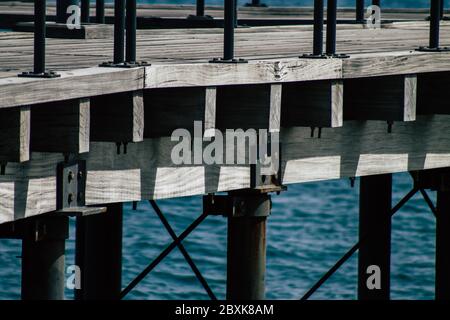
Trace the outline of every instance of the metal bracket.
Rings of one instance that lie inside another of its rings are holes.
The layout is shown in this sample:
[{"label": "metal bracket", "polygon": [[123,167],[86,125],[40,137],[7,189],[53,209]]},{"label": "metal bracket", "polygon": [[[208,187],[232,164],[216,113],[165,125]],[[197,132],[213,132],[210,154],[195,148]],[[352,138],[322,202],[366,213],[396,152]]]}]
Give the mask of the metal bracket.
[{"label": "metal bracket", "polygon": [[251,194],[247,193],[241,193],[239,190],[229,195],[216,195],[210,194],[203,197],[203,208],[204,212],[210,215],[221,215],[225,217],[266,217],[270,214],[271,204],[270,195],[266,194],[255,193]]},{"label": "metal bracket", "polygon": [[70,216],[84,216],[106,212],[106,207],[85,207],[85,200],[86,176],[86,163],[83,159],[71,162],[63,162],[58,164],[57,173],[57,213],[64,214]]},{"label": "metal bracket", "polygon": [[[256,164],[250,164],[250,188],[253,189],[258,190],[262,193],[275,192],[280,192],[288,189],[287,187],[282,185],[281,158],[281,142],[277,141],[277,147],[275,151],[276,152],[272,152],[272,141],[271,136],[269,134],[267,142],[266,154],[260,160],[259,143],[258,146]],[[270,165],[269,167],[262,164],[261,162],[266,160],[270,160]],[[275,169],[273,168],[274,164],[277,165]]]}]

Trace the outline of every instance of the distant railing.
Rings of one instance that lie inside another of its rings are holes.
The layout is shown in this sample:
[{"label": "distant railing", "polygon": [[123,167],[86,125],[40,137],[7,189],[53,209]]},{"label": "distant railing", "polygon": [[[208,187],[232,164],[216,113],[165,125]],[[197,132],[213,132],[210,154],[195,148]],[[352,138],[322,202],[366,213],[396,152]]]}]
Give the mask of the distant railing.
[{"label": "distant railing", "polygon": [[[136,0],[114,0],[114,43],[113,62],[102,63],[102,66],[113,67],[133,67],[146,64],[136,62]],[[337,0],[327,0],[327,17],[326,50],[324,54],[323,49],[324,5],[324,0],[314,0],[314,17],[313,50],[312,54],[303,55],[302,58],[345,58],[349,56],[336,54]],[[46,0],[35,0],[34,29],[34,64],[33,71],[22,73],[18,76],[27,77],[58,77],[57,73],[46,70],[45,61],[46,15]],[[209,61],[215,63],[246,63],[244,59],[236,59],[234,55],[234,32],[237,16],[236,0],[224,0],[224,31],[223,56]],[[420,51],[444,51],[448,48],[440,48],[439,43],[440,21],[443,17],[444,5],[444,0],[430,0],[430,29],[429,46],[419,48]],[[76,3],[76,0],[57,0],[57,22],[63,23],[67,22],[67,7]],[[355,0],[356,23],[364,23],[365,0]],[[96,22],[105,23],[104,0],[96,0]],[[90,0],[81,0],[81,22],[86,23],[90,21],[89,14]],[[205,5],[204,0],[197,0],[196,13],[199,17],[204,15]],[[372,0],[372,5],[381,6],[380,0]]]}]

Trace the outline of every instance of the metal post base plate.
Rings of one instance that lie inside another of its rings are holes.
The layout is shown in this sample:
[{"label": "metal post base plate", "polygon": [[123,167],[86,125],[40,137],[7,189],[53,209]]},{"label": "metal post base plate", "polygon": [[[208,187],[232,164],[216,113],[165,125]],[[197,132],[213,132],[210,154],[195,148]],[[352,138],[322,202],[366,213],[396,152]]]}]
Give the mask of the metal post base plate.
[{"label": "metal post base plate", "polygon": [[299,57],[299,58],[310,59],[330,59],[334,58],[339,59],[343,59],[350,58],[350,56],[346,54],[321,54],[317,55],[313,54],[304,54]]},{"label": "metal post base plate", "polygon": [[60,77],[60,74],[57,73],[53,71],[45,71],[47,72],[40,73],[28,72],[24,72],[20,74],[18,74],[18,77],[22,77],[37,78],[55,78]]},{"label": "metal post base plate", "polygon": [[211,63],[248,63],[248,61],[244,59],[240,58],[227,59],[219,58],[213,58],[213,59],[208,62]]},{"label": "metal post base plate", "polygon": [[146,62],[147,61],[126,62],[120,63],[115,63],[111,61],[107,61],[109,62],[104,62],[99,65],[99,67],[103,67],[120,68],[133,68],[147,66],[151,66],[151,64]]},{"label": "metal post base plate", "polygon": [[421,47],[417,49],[416,50],[416,51],[425,52],[446,52],[450,51],[450,47],[440,47],[436,48],[426,47]]}]

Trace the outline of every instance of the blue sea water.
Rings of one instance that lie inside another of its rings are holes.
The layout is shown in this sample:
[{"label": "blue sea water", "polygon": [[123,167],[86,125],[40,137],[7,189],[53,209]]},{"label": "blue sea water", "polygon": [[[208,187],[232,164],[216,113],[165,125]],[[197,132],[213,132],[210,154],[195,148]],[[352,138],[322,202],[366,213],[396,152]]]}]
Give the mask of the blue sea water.
[{"label": "blue sea water", "polygon": [[[358,183],[351,189],[348,179],[330,181],[289,186],[288,191],[278,196],[273,196],[273,210],[268,222],[267,255],[267,299],[298,299],[358,240]],[[434,253],[435,219],[419,195],[410,200],[393,218],[392,246],[392,299],[434,299]],[[123,285],[127,284],[172,241],[148,203],[140,202],[137,211],[132,211],[131,204],[125,204],[123,246]],[[176,249],[128,295],[128,299],[204,299],[208,298],[181,254]],[[209,217],[183,242],[218,297],[224,298],[226,279],[226,240],[227,226],[225,217]],[[15,240],[0,240],[0,299],[19,299],[20,293],[20,242]],[[356,299],[357,253],[343,267],[318,290],[312,299]],[[201,197],[188,197],[176,199],[159,201],[160,206],[178,234],[201,213]],[[394,178],[393,204],[397,203],[412,187],[411,180],[408,174],[396,174]],[[74,264],[74,231],[72,222],[67,249],[67,265]],[[74,293],[67,290],[66,296],[69,300]],[[435,195],[430,193],[434,200]]]},{"label": "blue sea water", "polygon": [[[268,221],[267,256],[267,299],[298,299],[358,240],[358,184],[352,189],[347,179],[330,181],[288,186],[289,190],[279,196],[274,196],[272,214]],[[434,299],[435,219],[420,196],[416,196],[393,217],[392,248],[392,299]],[[131,211],[131,204],[125,204],[123,247],[123,285],[127,284],[172,241],[147,202],[140,202],[137,211]],[[128,295],[128,299],[204,299],[208,298],[181,254],[176,249]],[[184,243],[186,247],[218,297],[224,298],[226,279],[226,219],[222,217],[209,217]],[[16,240],[0,240],[0,299],[20,299],[20,242]],[[357,252],[345,265],[316,292],[312,299],[354,299],[356,295]],[[197,217],[201,210],[201,197],[188,197],[158,202],[178,234]],[[393,204],[398,201],[412,188],[411,180],[407,174],[396,174],[394,178]],[[418,1],[383,1],[384,7],[428,7],[428,0]],[[67,265],[74,264],[74,224],[72,220],[70,231],[70,238],[67,243]],[[268,5],[311,5],[313,1],[289,0],[264,0]],[[352,6],[354,1],[339,1],[341,6]],[[169,3],[167,0],[139,1],[153,3]],[[74,294],[67,289],[66,296],[70,300]],[[221,4],[216,0],[209,0],[206,4]],[[194,3],[194,1],[179,0],[175,3]]]}]

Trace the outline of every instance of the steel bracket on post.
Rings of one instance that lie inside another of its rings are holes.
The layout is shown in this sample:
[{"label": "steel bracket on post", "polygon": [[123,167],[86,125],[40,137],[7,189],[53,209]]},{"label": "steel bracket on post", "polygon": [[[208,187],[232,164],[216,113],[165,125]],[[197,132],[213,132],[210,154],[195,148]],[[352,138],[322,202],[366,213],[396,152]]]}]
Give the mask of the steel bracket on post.
[{"label": "steel bracket on post", "polygon": [[233,192],[228,195],[215,195],[211,194],[203,197],[203,204],[204,212],[210,215],[221,215],[225,217],[266,217],[270,214],[271,204],[270,194],[262,194],[256,191],[250,190],[254,192],[254,196],[253,196],[247,192],[243,193],[239,191]]},{"label": "steel bracket on post", "polygon": [[[281,158],[281,142],[277,141],[276,150],[272,151],[272,138],[269,134],[267,144],[266,153],[260,159],[259,149],[257,153],[258,155],[255,164],[250,164],[250,188],[260,191],[261,193],[278,192],[284,191],[288,188],[282,185]],[[261,162],[265,162],[270,160],[270,166],[265,165]]]},{"label": "steel bracket on post", "polygon": [[84,216],[106,212],[106,207],[89,207],[85,206],[86,171],[86,163],[83,159],[71,162],[63,162],[58,164],[57,171],[57,212],[70,216]]}]

